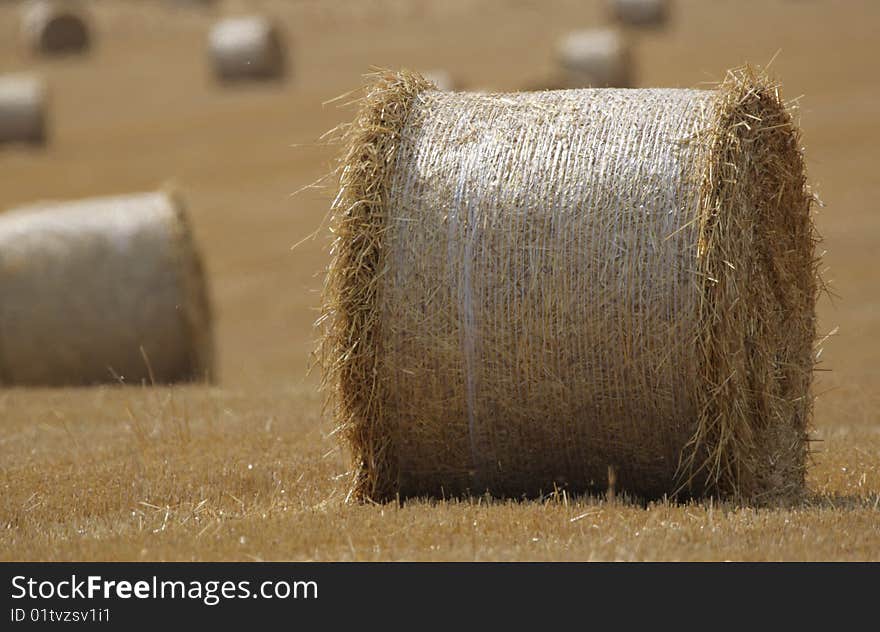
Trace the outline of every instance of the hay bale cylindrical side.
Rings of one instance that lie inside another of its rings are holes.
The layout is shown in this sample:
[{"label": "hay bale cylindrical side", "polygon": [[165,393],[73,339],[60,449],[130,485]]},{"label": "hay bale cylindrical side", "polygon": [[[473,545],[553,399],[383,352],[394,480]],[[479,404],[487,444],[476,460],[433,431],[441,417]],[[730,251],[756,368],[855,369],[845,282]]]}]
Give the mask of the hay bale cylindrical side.
[{"label": "hay bale cylindrical side", "polygon": [[360,113],[349,129],[333,216],[334,247],[325,287],[322,353],[325,383],[341,433],[354,458],[356,496],[378,500],[410,495],[480,493],[535,495],[561,487],[573,492],[605,488],[611,470],[618,488],[640,496],[716,494],[751,500],[796,497],[804,488],[817,290],[813,229],[797,130],[769,78],[743,68],[714,90],[575,90],[487,95],[435,91],[419,75],[383,73],[369,88]]},{"label": "hay bale cylindrical side", "polygon": [[0,143],[9,142],[24,142],[36,144],[42,144],[45,140],[47,132],[47,91],[43,80],[35,75],[23,74],[0,76]]},{"label": "hay bale cylindrical side", "polygon": [[200,258],[192,238],[181,202],[166,193],[150,193],[58,203],[46,203],[0,213],[0,384],[59,385],[122,381],[126,383],[187,381],[210,378],[212,371],[212,340],[210,307]]},{"label": "hay bale cylindrical side", "polygon": [[270,19],[262,16],[244,16],[224,19],[215,24],[209,33],[209,51],[215,75],[222,81],[234,81],[258,79],[277,79],[286,75],[286,50],[280,30]]},{"label": "hay bale cylindrical side", "polygon": [[557,59],[562,71],[564,87],[572,88],[595,87],[593,88],[612,87],[624,88],[633,86],[634,79],[633,58],[629,41],[620,31],[613,29],[588,29],[568,33],[557,44],[556,53]]},{"label": "hay bale cylindrical side", "polygon": [[623,24],[642,27],[661,27],[667,23],[670,11],[670,0],[609,0],[609,10],[614,19]]},{"label": "hay bale cylindrical side", "polygon": [[53,55],[82,53],[89,49],[91,42],[90,32],[85,15],[69,2],[60,3],[54,0],[36,0],[25,5],[22,14],[22,35],[28,48],[35,53]]}]

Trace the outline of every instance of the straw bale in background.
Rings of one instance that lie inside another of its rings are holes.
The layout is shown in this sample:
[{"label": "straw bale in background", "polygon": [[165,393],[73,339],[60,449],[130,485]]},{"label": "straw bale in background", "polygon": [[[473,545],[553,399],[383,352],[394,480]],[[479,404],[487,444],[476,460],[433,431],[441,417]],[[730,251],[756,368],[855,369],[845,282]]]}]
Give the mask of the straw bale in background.
[{"label": "straw bale in background", "polygon": [[614,18],[621,23],[636,26],[645,26],[658,27],[663,25],[667,22],[669,14],[669,0],[609,0],[610,10]]},{"label": "straw bale in background", "polygon": [[130,384],[145,381],[169,382],[210,377],[212,365],[211,317],[202,266],[180,202],[165,193],[142,194],[35,205],[0,214],[0,383],[39,385],[87,384],[120,380]]},{"label": "straw bale in background", "polygon": [[79,4],[74,2],[58,2],[54,0],[36,0],[26,4],[23,9],[22,18],[22,34],[28,48],[38,54],[63,54],[80,53],[86,51],[90,45],[90,34],[86,18]]},{"label": "straw bale in background", "polygon": [[28,74],[0,75],[0,142],[27,142],[41,145],[46,138],[47,93],[44,83],[38,76]]},{"label": "straw bale in background", "polygon": [[286,69],[286,52],[280,31],[270,19],[262,16],[243,16],[223,19],[216,23],[210,31],[209,40],[209,51],[216,76],[220,79],[226,81],[253,79],[276,79],[284,76]]},{"label": "straw bale in background", "polygon": [[447,70],[437,69],[421,73],[424,78],[435,85],[439,90],[446,91],[454,91],[456,88],[456,84],[452,76]]},{"label": "straw bale in background", "polygon": [[563,80],[567,88],[596,87],[631,87],[633,83],[633,58],[629,43],[623,34],[616,30],[603,28],[582,30],[569,33],[560,40],[557,46],[556,55],[564,76]]}]

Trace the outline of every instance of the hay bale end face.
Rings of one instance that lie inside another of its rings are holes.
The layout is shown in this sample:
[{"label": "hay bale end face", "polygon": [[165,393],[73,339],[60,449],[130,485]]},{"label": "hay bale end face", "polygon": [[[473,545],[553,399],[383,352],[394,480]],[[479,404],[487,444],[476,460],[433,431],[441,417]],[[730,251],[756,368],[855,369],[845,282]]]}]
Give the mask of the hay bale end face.
[{"label": "hay bale end face", "polygon": [[235,81],[261,79],[280,79],[286,74],[286,52],[281,33],[270,19],[260,16],[246,16],[220,20],[212,29],[209,36],[209,50],[215,74],[220,81]]},{"label": "hay bale end face", "polygon": [[127,383],[188,381],[210,378],[212,370],[211,314],[200,259],[192,239],[181,203],[166,193],[151,193],[29,206],[0,214],[0,384],[60,385],[123,381]]},{"label": "hay bale end face", "polygon": [[11,142],[20,142],[36,144],[42,144],[46,139],[47,92],[43,82],[38,76],[24,74],[0,76],[0,143]]},{"label": "hay bale end face", "polygon": [[529,497],[561,487],[570,491],[605,490],[610,470],[619,490],[646,497],[713,494],[753,501],[796,498],[804,488],[817,291],[815,242],[798,133],[772,81],[753,70],[734,71],[716,90],[573,90],[493,95],[440,92],[416,74],[380,74],[368,89],[360,113],[348,129],[332,223],[335,239],[324,294],[322,354],[325,386],[344,441],[354,457],[355,495],[379,501],[399,496],[480,493]]},{"label": "hay bale end face", "polygon": [[629,43],[623,34],[613,29],[589,29],[569,33],[560,40],[557,46],[556,55],[563,74],[564,87],[571,88],[631,87],[634,81],[633,58]]},{"label": "hay bale end face", "polygon": [[623,24],[642,27],[660,27],[667,23],[670,11],[669,0],[609,0],[609,7],[612,17]]},{"label": "hay bale end face", "polygon": [[22,34],[27,45],[34,53],[51,55],[74,54],[85,52],[90,46],[90,34],[85,16],[69,3],[60,3],[50,0],[39,0],[25,5],[22,16]]}]

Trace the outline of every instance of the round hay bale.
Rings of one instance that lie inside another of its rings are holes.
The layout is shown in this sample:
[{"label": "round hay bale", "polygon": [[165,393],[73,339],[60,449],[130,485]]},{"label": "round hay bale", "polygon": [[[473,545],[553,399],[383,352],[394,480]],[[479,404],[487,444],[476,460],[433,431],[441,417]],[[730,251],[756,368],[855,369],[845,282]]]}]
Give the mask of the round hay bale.
[{"label": "round hay bale", "polygon": [[332,220],[334,243],[324,291],[322,357],[324,384],[342,436],[354,457],[355,495],[380,501],[400,496],[481,493],[529,497],[561,487],[570,491],[603,490],[611,477],[619,490],[646,497],[713,494],[751,500],[794,497],[803,490],[818,289],[813,228],[798,131],[771,81],[757,71],[742,68],[714,90],[654,89],[593,89],[487,95],[435,91],[417,74],[381,74],[369,88],[359,114],[348,130]]},{"label": "round hay bale", "polygon": [[283,77],[286,69],[285,50],[280,32],[270,19],[260,16],[247,16],[224,19],[215,24],[209,34],[209,48],[215,74],[221,81],[230,81],[254,79],[277,79]]},{"label": "round hay bale", "polygon": [[440,90],[445,91],[454,91],[456,88],[456,84],[452,76],[448,71],[440,69],[420,73],[424,79],[433,84]]},{"label": "round hay bale", "polygon": [[85,18],[69,3],[59,3],[52,0],[38,0],[25,5],[22,15],[22,33],[28,47],[35,53],[52,55],[82,53],[90,47],[90,34]]},{"label": "round hay bale", "polygon": [[27,142],[42,145],[46,136],[47,100],[45,84],[40,77],[27,74],[0,76],[0,142]]},{"label": "round hay bale", "polygon": [[642,27],[661,27],[667,22],[669,14],[669,0],[610,0],[609,5],[612,16],[618,21],[624,24]]},{"label": "round hay bale", "polygon": [[167,3],[175,7],[194,8],[203,8],[212,7],[217,4],[217,0],[166,0]]},{"label": "round hay bale", "polygon": [[88,384],[121,380],[127,383],[184,381],[210,378],[212,370],[211,314],[202,268],[181,203],[166,193],[150,193],[58,203],[47,203],[17,209],[0,215],[0,383],[34,385]]},{"label": "round hay bale", "polygon": [[589,29],[569,33],[561,39],[557,46],[557,58],[563,72],[565,87],[573,88],[590,87],[631,87],[633,83],[633,58],[629,44],[623,34],[613,29]]}]

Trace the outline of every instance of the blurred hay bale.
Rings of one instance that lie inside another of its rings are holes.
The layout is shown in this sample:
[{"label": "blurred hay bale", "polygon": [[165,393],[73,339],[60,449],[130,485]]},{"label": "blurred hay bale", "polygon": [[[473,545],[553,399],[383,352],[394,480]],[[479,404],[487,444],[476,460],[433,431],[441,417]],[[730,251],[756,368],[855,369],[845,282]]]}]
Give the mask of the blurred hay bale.
[{"label": "blurred hay bale", "polygon": [[221,19],[212,27],[209,37],[209,46],[211,58],[216,76],[223,81],[231,81],[251,79],[275,79],[283,77],[286,71],[286,54],[280,31],[269,18],[261,16],[246,16]]},{"label": "blurred hay bale", "polygon": [[0,214],[0,383],[36,385],[87,384],[121,379],[130,384],[145,381],[168,382],[209,378],[212,372],[211,315],[200,258],[192,238],[181,202],[166,193],[147,193],[60,203],[41,203]]},{"label": "blurred hay bale", "polygon": [[448,71],[440,69],[437,69],[421,73],[425,80],[435,85],[439,90],[446,91],[452,91],[456,89],[456,83]]},{"label": "blurred hay bale", "polygon": [[798,132],[772,81],[752,69],[739,69],[715,90],[646,90],[593,89],[487,95],[435,91],[420,75],[381,73],[368,88],[359,114],[347,130],[332,220],[334,243],[324,292],[322,356],[324,382],[341,436],[353,455],[354,495],[380,501],[400,496],[481,493],[535,495],[558,489],[604,491],[609,471],[616,489],[643,496],[715,494],[753,501],[797,498],[804,488],[818,285],[810,205]]},{"label": "blurred hay bale", "polygon": [[217,0],[166,0],[167,3],[175,7],[196,8],[205,8],[212,7],[218,3]]},{"label": "blurred hay bale", "polygon": [[36,53],[52,55],[82,53],[90,47],[90,35],[86,19],[77,2],[58,2],[54,0],[35,0],[24,5],[22,16],[22,34],[28,48]]},{"label": "blurred hay bale", "polygon": [[46,140],[47,92],[42,78],[28,74],[0,75],[0,142],[28,142],[40,145]]},{"label": "blurred hay bale", "polygon": [[588,29],[569,33],[560,40],[557,46],[556,55],[564,76],[563,80],[567,88],[598,87],[631,87],[633,83],[633,59],[629,43],[622,33],[613,29]]},{"label": "blurred hay bale", "polygon": [[612,16],[618,21],[628,25],[658,27],[663,25],[667,22],[669,14],[669,0],[609,0],[609,6]]}]

